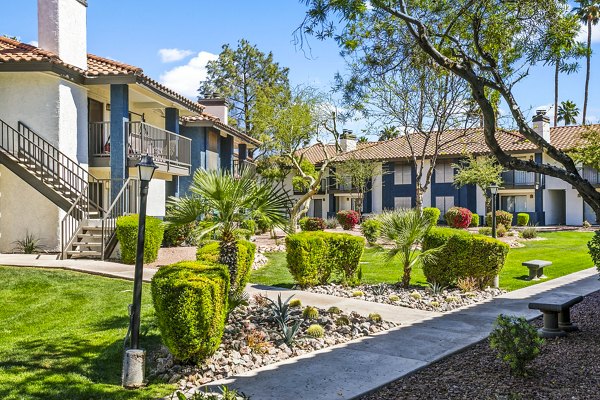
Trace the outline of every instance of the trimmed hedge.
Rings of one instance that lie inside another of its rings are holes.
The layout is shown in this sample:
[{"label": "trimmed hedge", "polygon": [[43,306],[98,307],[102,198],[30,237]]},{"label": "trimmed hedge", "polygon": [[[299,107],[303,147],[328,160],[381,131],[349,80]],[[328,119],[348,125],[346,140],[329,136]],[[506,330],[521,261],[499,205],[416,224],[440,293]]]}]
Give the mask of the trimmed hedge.
[{"label": "trimmed hedge", "polygon": [[366,239],[369,244],[374,244],[381,235],[382,223],[379,219],[375,218],[371,218],[362,222],[360,228],[363,235]]},{"label": "trimmed hedge", "polygon": [[336,213],[336,217],[338,221],[344,230],[350,230],[354,228],[356,224],[358,224],[360,217],[359,213],[353,210],[343,210]]},{"label": "trimmed hedge", "polygon": [[424,207],[422,211],[423,215],[430,221],[430,226],[433,227],[437,226],[441,214],[441,210],[435,207]]},{"label": "trimmed hedge", "polygon": [[[256,248],[256,244],[242,240],[237,240],[238,253],[237,268],[236,267],[237,275],[238,276],[234,277],[232,290],[241,294],[244,290],[247,283],[248,283],[254,259]],[[197,260],[213,264],[219,264],[220,253],[219,242],[215,241],[204,244],[197,249],[196,256]]]},{"label": "trimmed hedge", "polygon": [[323,231],[325,228],[325,223],[323,219],[322,218],[314,217],[304,217],[299,220],[299,224],[302,231]]},{"label": "trimmed hedge", "polygon": [[466,208],[458,207],[451,207],[444,215],[445,220],[448,225],[454,228],[465,229],[469,227],[472,219],[472,215],[471,211]]},{"label": "trimmed hedge", "polygon": [[151,284],[152,297],[156,313],[158,326],[164,343],[176,358],[183,361],[193,361],[197,362],[211,355],[218,349],[224,332],[225,322],[228,307],[229,275],[226,265],[208,264],[195,261],[185,261],[160,268],[152,279]]},{"label": "trimmed hedge", "polygon": [[501,241],[485,236],[449,228],[432,228],[424,238],[422,246],[424,251],[429,249],[442,247],[434,260],[429,259],[423,260],[423,270],[428,282],[436,282],[442,285],[451,285],[461,278],[476,278],[482,287],[490,284],[503,267],[510,247]]},{"label": "trimmed hedge", "polygon": [[[501,210],[497,210],[496,213],[496,221],[497,225],[500,224],[504,225],[509,230],[512,225],[513,215],[512,213]],[[492,217],[491,212],[490,212],[486,214],[486,225],[491,227],[492,223]]]},{"label": "trimmed hedge", "polygon": [[345,234],[322,232],[301,232],[286,237],[287,257],[288,268],[297,283],[303,287],[312,286],[327,283],[334,272],[340,274],[343,281],[352,283],[358,280],[359,262],[364,249],[365,239],[361,237]]},{"label": "trimmed hedge", "polygon": [[[124,263],[129,264],[135,264],[137,248],[139,214],[131,214],[133,215],[122,216],[116,219],[116,235],[120,244],[121,258]],[[164,225],[162,221],[154,217],[146,216],[146,223],[144,249],[144,263],[149,263],[154,262],[157,258],[159,249],[163,240],[164,229]]]},{"label": "trimmed hedge", "polygon": [[469,226],[472,227],[478,227],[480,219],[478,214],[474,213],[472,213],[472,217],[471,222]]},{"label": "trimmed hedge", "polygon": [[520,226],[527,226],[529,222],[530,218],[530,215],[527,213],[518,213],[517,216],[517,225]]}]

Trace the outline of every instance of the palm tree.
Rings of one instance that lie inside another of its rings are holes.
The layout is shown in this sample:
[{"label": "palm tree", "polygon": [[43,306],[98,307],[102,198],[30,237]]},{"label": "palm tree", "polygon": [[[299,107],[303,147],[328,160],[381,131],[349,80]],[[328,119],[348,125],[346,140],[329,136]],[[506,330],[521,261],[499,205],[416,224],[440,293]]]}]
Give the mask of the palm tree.
[{"label": "palm tree", "polygon": [[564,120],[565,126],[568,125],[576,124],[576,118],[579,114],[579,110],[574,102],[568,100],[562,102],[557,111],[558,121]]},{"label": "palm tree", "polygon": [[282,227],[286,225],[289,200],[286,193],[269,182],[258,179],[256,173],[248,168],[243,168],[239,176],[232,176],[229,172],[221,170],[209,171],[198,169],[194,174],[192,183],[190,187],[191,196],[179,198],[170,198],[168,202],[171,212],[167,220],[170,223],[177,225],[193,222],[206,213],[212,217],[205,219],[208,226],[200,232],[202,236],[213,231],[218,232],[220,242],[219,251],[219,262],[228,266],[230,272],[231,288],[235,290],[234,284],[237,280],[237,239],[241,235],[240,222],[249,217],[253,211],[259,213],[273,225]]},{"label": "palm tree", "polygon": [[431,228],[431,221],[417,210],[398,210],[385,212],[379,217],[382,223],[382,236],[394,244],[392,248],[388,250],[388,260],[397,259],[401,262],[403,269],[403,273],[401,281],[403,287],[408,288],[410,283],[412,270],[415,265],[424,259],[430,257],[435,257],[435,252],[439,249],[432,249],[422,252],[416,247]]},{"label": "palm tree", "polygon": [[586,64],[586,75],[584,101],[582,119],[582,123],[586,125],[587,107],[590,74],[591,56],[591,48],[592,26],[597,25],[600,20],[600,2],[593,0],[577,0],[578,6],[573,9],[574,13],[579,17],[580,21],[587,26],[587,41]]}]

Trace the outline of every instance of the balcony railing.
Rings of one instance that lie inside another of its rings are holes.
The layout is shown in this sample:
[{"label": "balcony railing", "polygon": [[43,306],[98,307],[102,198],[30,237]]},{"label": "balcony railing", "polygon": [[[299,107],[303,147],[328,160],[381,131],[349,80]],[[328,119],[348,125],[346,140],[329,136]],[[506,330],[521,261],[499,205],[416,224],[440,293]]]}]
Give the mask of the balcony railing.
[{"label": "balcony railing", "polygon": [[585,166],[579,170],[580,174],[584,179],[588,180],[591,184],[596,185],[600,184],[600,175],[599,171],[591,167]]},{"label": "balcony railing", "polygon": [[[328,184],[328,182],[327,178],[322,178],[324,179],[321,179],[319,190],[318,190],[317,194],[326,194],[328,190],[327,182]],[[301,195],[307,193],[307,190],[298,190],[294,189],[293,194],[296,195]]]},{"label": "balcony railing", "polygon": [[353,186],[350,182],[344,181],[340,181],[334,177],[329,177],[328,187],[330,192],[356,192],[357,188]]},{"label": "balcony railing", "polygon": [[[191,165],[191,139],[182,136],[174,133],[148,124],[143,122],[125,122],[125,129],[127,140],[127,153],[130,158],[136,158],[144,154],[148,154],[153,156],[155,162],[170,165],[188,167]],[[110,157],[111,142],[110,139],[110,121],[89,123],[89,152],[91,157]]]},{"label": "balcony railing", "polygon": [[512,170],[514,171],[506,171],[502,173],[503,186],[506,187],[535,187],[536,183],[536,174],[532,172],[520,171]]}]

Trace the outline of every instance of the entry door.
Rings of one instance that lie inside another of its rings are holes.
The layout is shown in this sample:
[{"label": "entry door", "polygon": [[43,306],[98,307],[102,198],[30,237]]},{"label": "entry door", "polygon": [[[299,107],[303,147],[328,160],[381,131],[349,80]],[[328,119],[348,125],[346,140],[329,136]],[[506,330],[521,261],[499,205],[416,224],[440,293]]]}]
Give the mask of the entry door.
[{"label": "entry door", "polygon": [[323,216],[323,200],[321,199],[315,199],[314,202],[314,217],[322,218]]}]

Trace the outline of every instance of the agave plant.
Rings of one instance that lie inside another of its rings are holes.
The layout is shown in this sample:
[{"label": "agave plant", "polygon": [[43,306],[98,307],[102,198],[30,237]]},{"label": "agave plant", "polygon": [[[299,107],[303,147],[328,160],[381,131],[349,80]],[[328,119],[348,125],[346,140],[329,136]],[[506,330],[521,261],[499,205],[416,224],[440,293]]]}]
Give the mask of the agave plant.
[{"label": "agave plant", "polygon": [[396,210],[383,213],[380,217],[382,224],[382,236],[392,243],[393,247],[387,251],[388,260],[399,260],[403,268],[403,274],[401,280],[403,288],[408,288],[410,283],[411,275],[413,267],[423,260],[430,257],[434,257],[438,249],[432,249],[425,251],[421,251],[418,246],[431,227],[431,223],[429,219],[416,210]]},{"label": "agave plant", "polygon": [[281,294],[278,294],[277,302],[271,299],[267,298],[269,303],[268,305],[272,312],[275,320],[281,329],[284,342],[289,346],[293,344],[295,337],[299,330],[301,322],[300,320],[295,321],[293,324],[289,325],[288,322],[290,319],[289,313],[290,307],[290,300],[292,299],[293,295],[289,297],[286,301],[282,301]]},{"label": "agave plant", "polygon": [[193,181],[190,187],[191,196],[179,198],[171,197],[168,202],[171,212],[167,219],[168,223],[179,225],[189,223],[198,219],[203,215],[210,214],[212,218],[204,220],[199,236],[215,231],[219,232],[220,247],[219,262],[228,266],[230,273],[232,291],[236,290],[235,285],[237,273],[237,238],[241,232],[240,223],[253,212],[258,212],[270,221],[273,226],[286,226],[289,198],[285,192],[268,182],[259,179],[254,171],[248,168],[244,168],[237,177],[232,175],[227,171],[219,170],[206,171],[199,168],[194,174]]}]

